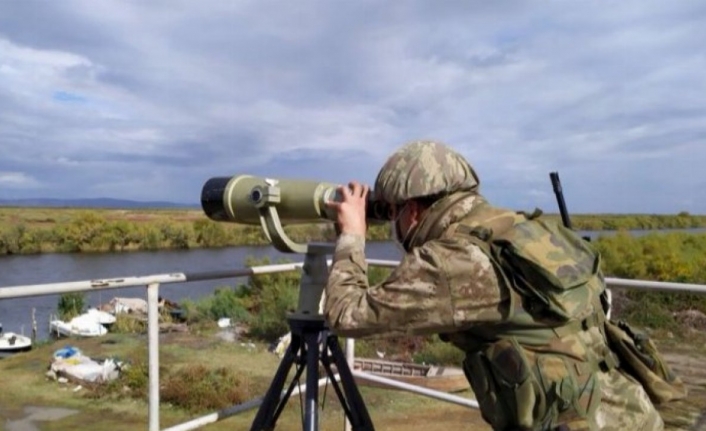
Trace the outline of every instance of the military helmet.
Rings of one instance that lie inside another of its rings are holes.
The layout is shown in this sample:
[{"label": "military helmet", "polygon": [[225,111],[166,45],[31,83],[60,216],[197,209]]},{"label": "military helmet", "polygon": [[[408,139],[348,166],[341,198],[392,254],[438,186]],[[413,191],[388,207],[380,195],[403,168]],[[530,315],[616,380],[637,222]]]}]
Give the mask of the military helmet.
[{"label": "military helmet", "polygon": [[414,198],[452,193],[460,191],[475,191],[479,185],[479,180],[475,172],[463,156],[441,142],[424,140],[412,142],[403,146],[390,156],[379,172],[374,185],[375,198],[391,204],[399,204]]}]

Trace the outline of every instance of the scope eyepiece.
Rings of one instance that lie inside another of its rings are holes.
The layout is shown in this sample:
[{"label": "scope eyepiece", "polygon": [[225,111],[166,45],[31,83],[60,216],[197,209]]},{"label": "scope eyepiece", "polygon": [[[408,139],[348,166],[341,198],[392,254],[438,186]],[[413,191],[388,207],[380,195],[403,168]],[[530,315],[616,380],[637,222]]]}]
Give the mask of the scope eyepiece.
[{"label": "scope eyepiece", "polygon": [[257,189],[253,189],[250,195],[250,198],[253,203],[259,203],[261,200],[263,196],[263,195],[260,189],[256,188]]},{"label": "scope eyepiece", "polygon": [[370,190],[366,204],[366,219],[373,221],[378,221],[382,222],[391,220],[390,216],[391,212],[391,207],[387,202],[375,200],[371,197],[375,194]]}]

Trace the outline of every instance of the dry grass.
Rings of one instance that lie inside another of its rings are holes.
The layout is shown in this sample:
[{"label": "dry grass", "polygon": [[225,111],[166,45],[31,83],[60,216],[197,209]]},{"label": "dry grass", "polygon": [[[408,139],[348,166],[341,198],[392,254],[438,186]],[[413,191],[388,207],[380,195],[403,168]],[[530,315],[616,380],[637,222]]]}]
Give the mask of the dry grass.
[{"label": "dry grass", "polygon": [[126,220],[140,222],[168,221],[173,222],[190,222],[206,218],[202,210],[198,209],[137,209],[133,210],[119,209],[52,208],[30,207],[0,207],[0,228],[15,226],[19,224],[25,224],[29,226],[35,226],[50,227],[57,224],[64,224],[87,212],[95,213],[107,220]]},{"label": "dry grass", "polygon": [[[62,341],[40,346],[30,352],[0,361],[0,424],[1,431],[3,421],[20,419],[24,406],[50,406],[76,409],[78,413],[57,421],[41,423],[41,430],[71,431],[85,428],[88,423],[93,430],[129,430],[146,428],[148,407],[146,401],[129,397],[91,397],[86,389],[73,393],[74,385],[62,385],[45,377],[52,353],[67,344],[75,345],[92,357],[115,357],[146,360],[146,338],[142,335],[126,335],[110,334],[100,339]],[[211,329],[198,333],[167,333],[160,336],[160,364],[162,379],[161,427],[165,428],[214,411],[210,406],[202,405],[198,412],[166,403],[169,391],[174,390],[182,396],[197,395],[196,384],[185,386],[174,379],[174,388],[165,390],[170,383],[168,376],[191,378],[200,377],[204,383],[221,373],[224,395],[230,391],[231,400],[255,398],[264,394],[280,362],[279,358],[266,351],[266,345],[221,341]],[[477,411],[405,392],[359,386],[376,429],[394,431],[440,431],[450,429],[490,430]],[[678,369],[688,381],[692,372],[704,378],[700,358],[704,357],[706,346],[704,338],[696,339],[688,346],[673,339],[661,343],[661,348],[686,360]],[[321,429],[332,430],[343,429],[343,411],[332,388],[320,389],[320,413]],[[706,406],[705,385],[693,388],[688,405],[674,405],[666,408],[665,413],[673,425],[681,423],[683,418]],[[299,396],[293,396],[276,424],[278,431],[303,430]],[[202,428],[206,430],[234,430],[249,429],[256,413],[254,409]],[[205,391],[207,385],[202,385],[200,390]],[[464,397],[469,397],[469,393],[460,393]]]},{"label": "dry grass", "polygon": [[[45,377],[52,353],[67,344],[77,346],[86,354],[95,357],[146,358],[146,337],[138,335],[122,335],[110,334],[100,339],[61,341],[37,347],[33,351],[0,361],[0,418],[14,420],[21,418],[23,406],[46,406],[78,409],[78,413],[60,420],[40,424],[43,430],[64,430],[85,429],[86,423],[96,430],[122,430],[145,429],[148,420],[146,401],[125,397],[102,397],[88,396],[89,390],[73,392],[74,384],[62,385]],[[201,409],[198,413],[166,403],[165,385],[169,384],[168,375],[204,376],[220,369],[225,381],[242,385],[230,391],[232,396],[252,398],[264,395],[280,362],[279,358],[267,351],[265,345],[221,341],[211,333],[168,333],[160,337],[160,361],[162,377],[161,427],[167,427],[213,411],[209,408]],[[466,428],[482,421],[476,411],[411,394],[365,387],[360,388],[376,427],[383,430],[438,430]],[[333,389],[320,390],[322,429],[343,429],[343,412]],[[301,408],[298,395],[289,400],[277,424],[277,430],[301,430]],[[203,428],[209,430],[249,429],[256,413],[254,409]],[[181,394],[188,392],[186,387],[180,387]]]}]

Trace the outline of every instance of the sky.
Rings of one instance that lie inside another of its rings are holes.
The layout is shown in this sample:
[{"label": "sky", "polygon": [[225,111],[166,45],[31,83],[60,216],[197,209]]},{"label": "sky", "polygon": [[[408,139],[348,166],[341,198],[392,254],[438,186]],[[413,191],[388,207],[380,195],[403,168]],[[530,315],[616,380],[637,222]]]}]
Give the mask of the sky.
[{"label": "sky", "polygon": [[343,183],[353,180],[371,184],[390,153],[412,140],[433,139],[446,143],[466,157],[481,178],[481,193],[495,204],[516,209],[558,211],[548,173],[559,171],[569,211],[579,213],[706,213],[706,2],[631,0],[616,2],[579,1],[383,1],[155,0],[147,1],[79,0],[1,0],[0,5],[0,199],[41,198],[110,198],[199,204],[202,187],[209,178],[244,174]]}]

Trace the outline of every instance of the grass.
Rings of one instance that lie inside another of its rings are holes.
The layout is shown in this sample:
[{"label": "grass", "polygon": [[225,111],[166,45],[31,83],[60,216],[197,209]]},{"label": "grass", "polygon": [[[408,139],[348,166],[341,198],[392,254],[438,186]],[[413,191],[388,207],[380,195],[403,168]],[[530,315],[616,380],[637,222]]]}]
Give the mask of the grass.
[{"label": "grass", "polygon": [[[147,344],[145,335],[111,333],[98,339],[79,339],[41,343],[31,351],[0,361],[0,417],[6,420],[17,420],[23,417],[23,408],[27,406],[60,407],[74,409],[78,412],[57,421],[40,423],[41,430],[69,431],[86,428],[87,423],[93,431],[145,429],[148,422],[148,406],[146,398],[147,360]],[[161,385],[160,426],[164,428],[202,416],[238,401],[249,400],[264,395],[281,360],[267,350],[266,344],[248,341],[226,342],[217,337],[214,324],[209,327],[201,326],[199,332],[169,333],[160,335],[160,381]],[[362,386],[360,390],[377,429],[394,431],[464,429],[490,430],[481,419],[478,411],[409,393]],[[44,377],[53,352],[69,344],[76,346],[92,358],[116,357],[133,365],[126,379],[115,387],[85,388],[74,393],[75,383],[62,384]],[[321,429],[343,429],[343,411],[333,389],[329,387],[319,389]],[[677,336],[659,342],[667,352],[688,352],[701,358],[706,352],[706,336],[691,335],[689,345]],[[289,400],[277,424],[277,431],[301,430],[301,404],[298,395]],[[249,429],[256,414],[256,408],[202,428],[206,430]],[[132,385],[144,391],[136,398],[128,393]],[[358,341],[357,355],[363,356],[366,343]],[[443,347],[441,352],[429,352],[442,356],[449,353]],[[470,398],[472,394],[465,392],[459,395]],[[396,340],[401,346],[405,340]]]},{"label": "grass", "polygon": [[139,222],[146,222],[165,221],[189,223],[206,217],[200,209],[102,209],[23,207],[0,207],[0,228],[11,227],[22,223],[34,226],[51,226],[70,222],[89,212],[94,212],[99,214],[108,221],[115,221],[119,220]]},{"label": "grass", "polygon": [[[161,406],[160,411],[162,428],[212,412],[219,401],[181,407],[177,401],[181,397],[195,396],[208,401],[209,394],[213,394],[203,382],[221,381],[224,385],[217,392],[232,400],[257,398],[265,393],[280,362],[279,358],[268,352],[264,343],[255,343],[253,348],[240,342],[230,343],[219,340],[213,330],[200,333],[171,333],[162,335],[160,341]],[[90,423],[93,430],[121,430],[144,429],[148,421],[146,400],[123,396],[107,396],[85,388],[73,393],[74,384],[62,385],[45,377],[52,353],[70,343],[64,340],[42,345],[29,352],[0,361],[0,379],[3,389],[0,394],[0,416],[14,421],[22,417],[22,408],[26,406],[46,406],[76,409],[78,413],[59,420],[41,424],[41,429],[57,431],[83,429]],[[359,386],[377,429],[390,430],[437,430],[466,427],[473,423],[483,424],[476,411],[407,393]],[[146,357],[146,338],[139,335],[110,334],[99,339],[76,339],[69,342],[92,357],[106,357],[115,356],[135,363]],[[320,389],[322,429],[343,429],[343,411],[332,388]],[[278,423],[277,430],[302,430],[299,397],[290,398]],[[256,413],[255,409],[202,428],[209,430],[248,429]],[[200,381],[184,387],[184,381],[199,376]]]}]

